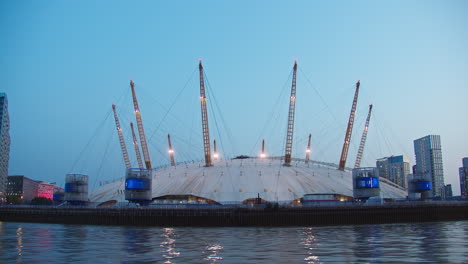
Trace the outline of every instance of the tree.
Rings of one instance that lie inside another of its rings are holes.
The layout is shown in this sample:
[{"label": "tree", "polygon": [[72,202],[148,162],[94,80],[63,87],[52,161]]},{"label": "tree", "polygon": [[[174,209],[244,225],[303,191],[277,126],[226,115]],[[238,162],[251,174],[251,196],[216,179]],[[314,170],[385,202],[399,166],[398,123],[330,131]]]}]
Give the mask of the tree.
[{"label": "tree", "polygon": [[53,203],[51,199],[43,197],[34,197],[31,202],[31,204],[36,205],[52,205]]},{"label": "tree", "polygon": [[7,203],[15,204],[19,204],[23,202],[20,196],[18,195],[7,195],[6,198]]}]

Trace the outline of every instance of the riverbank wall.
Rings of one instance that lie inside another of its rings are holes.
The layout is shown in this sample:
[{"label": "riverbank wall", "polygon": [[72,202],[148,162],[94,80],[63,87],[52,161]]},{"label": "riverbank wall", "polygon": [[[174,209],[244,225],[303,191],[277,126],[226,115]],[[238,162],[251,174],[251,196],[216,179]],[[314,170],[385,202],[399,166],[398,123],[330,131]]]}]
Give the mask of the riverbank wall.
[{"label": "riverbank wall", "polygon": [[464,202],[456,204],[445,205],[431,204],[409,205],[383,205],[336,207],[269,208],[166,208],[103,208],[69,207],[65,208],[53,207],[0,207],[0,221],[31,222],[69,224],[114,225],[151,226],[165,226],[169,227],[180,226],[285,226],[313,226],[336,225],[375,224],[389,223],[468,220],[468,203]]}]

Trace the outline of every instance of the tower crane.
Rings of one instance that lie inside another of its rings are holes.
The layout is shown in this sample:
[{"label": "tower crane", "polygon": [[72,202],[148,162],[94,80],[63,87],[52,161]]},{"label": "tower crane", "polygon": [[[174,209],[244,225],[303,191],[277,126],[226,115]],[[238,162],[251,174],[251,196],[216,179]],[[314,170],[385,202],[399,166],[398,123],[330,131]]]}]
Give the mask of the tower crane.
[{"label": "tower crane", "polygon": [[168,142],[169,148],[168,152],[169,152],[171,162],[171,166],[176,166],[174,156],[174,151],[172,147],[170,134],[168,134]]},{"label": "tower crane", "polygon": [[311,134],[309,134],[308,141],[307,149],[306,150],[306,154],[305,163],[308,163],[310,158],[311,148]]},{"label": "tower crane", "polygon": [[130,79],[130,85],[131,87],[135,113],[140,140],[142,150],[145,163],[146,169],[152,169],[149,152],[147,144],[141,116],[136,95],[134,86],[134,82]]},{"label": "tower crane", "polygon": [[368,129],[371,116],[371,114],[373,106],[371,103],[369,106],[369,110],[362,136],[359,148],[357,155],[355,164],[355,168],[359,168],[360,166],[364,148],[367,136]]},{"label": "tower crane", "polygon": [[342,151],[338,169],[340,170],[344,170],[345,168],[346,161],[350,143],[354,121],[356,109],[357,102],[359,93],[360,81],[359,79],[356,85],[355,93],[351,110],[349,119],[346,133]]},{"label": "tower crane", "polygon": [[131,121],[130,124],[132,132],[133,144],[135,149],[138,165],[139,168],[144,168],[143,165],[141,157],[141,154],[139,148],[138,143],[134,129],[133,123]]},{"label": "tower crane", "polygon": [[126,168],[130,168],[131,166],[127,150],[122,132],[122,131],[118,117],[116,112],[116,108],[115,104],[112,104],[112,107],[114,115],[116,126],[119,138],[121,148],[125,164]]},{"label": "tower crane", "polygon": [[202,124],[203,140],[204,146],[205,166],[207,167],[212,166],[211,156],[210,143],[209,131],[208,122],[207,106],[206,101],[205,87],[204,78],[203,68],[201,58],[199,61],[199,65],[200,87],[200,98],[201,106]]},{"label": "tower crane", "polygon": [[297,65],[297,61],[296,59],[294,65],[293,70],[293,74],[291,90],[289,109],[288,120],[287,130],[287,134],[285,150],[285,160],[284,165],[286,166],[290,166],[291,160],[292,149],[293,139],[294,121],[295,113],[296,91],[296,83]]}]

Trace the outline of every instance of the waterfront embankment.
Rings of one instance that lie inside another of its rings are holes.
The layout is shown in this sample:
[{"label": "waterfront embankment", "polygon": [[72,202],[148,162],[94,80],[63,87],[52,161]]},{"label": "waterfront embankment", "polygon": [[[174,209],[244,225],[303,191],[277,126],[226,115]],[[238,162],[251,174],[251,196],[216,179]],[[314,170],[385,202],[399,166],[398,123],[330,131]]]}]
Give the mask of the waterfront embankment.
[{"label": "waterfront embankment", "polygon": [[446,204],[430,203],[413,204],[331,207],[267,208],[149,208],[142,207],[138,208],[103,208],[69,207],[65,208],[55,207],[12,207],[8,206],[0,207],[0,221],[33,222],[71,224],[116,225],[157,226],[306,226],[389,223],[468,220],[468,202]]}]

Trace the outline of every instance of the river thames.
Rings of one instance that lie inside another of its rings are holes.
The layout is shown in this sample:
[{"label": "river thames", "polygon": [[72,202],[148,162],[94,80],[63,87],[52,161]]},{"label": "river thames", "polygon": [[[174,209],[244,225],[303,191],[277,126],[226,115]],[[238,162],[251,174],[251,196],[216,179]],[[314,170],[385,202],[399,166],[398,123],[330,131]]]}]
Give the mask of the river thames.
[{"label": "river thames", "polygon": [[172,228],[46,224],[10,222],[0,222],[0,263],[63,263],[67,262],[78,263],[403,263],[468,263],[468,220],[456,222],[438,222],[418,223],[308,227],[265,227],[205,228],[183,227]]}]

